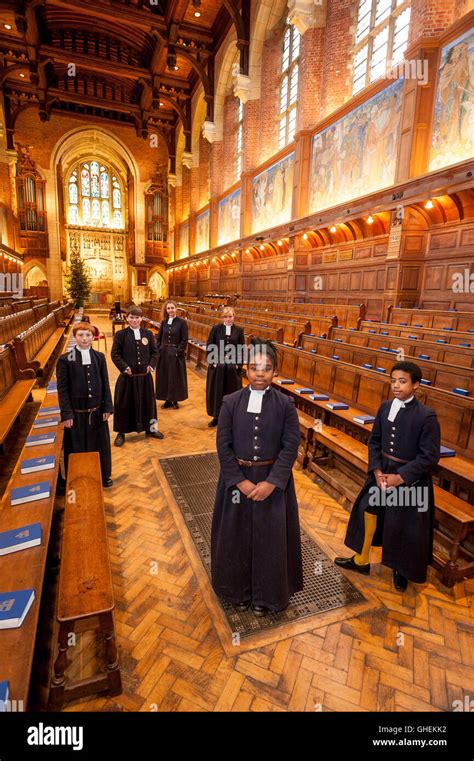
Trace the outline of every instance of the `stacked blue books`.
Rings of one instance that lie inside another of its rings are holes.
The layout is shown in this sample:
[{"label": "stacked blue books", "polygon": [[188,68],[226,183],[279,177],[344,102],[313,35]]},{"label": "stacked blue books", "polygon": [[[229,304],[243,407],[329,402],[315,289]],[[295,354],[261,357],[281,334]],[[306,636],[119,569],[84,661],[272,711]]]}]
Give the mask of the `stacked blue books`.
[{"label": "stacked blue books", "polygon": [[0,629],[20,628],[27,614],[35,599],[35,589],[20,590],[0,593]]},{"label": "stacked blue books", "polygon": [[323,393],[314,393],[310,395],[310,399],[314,401],[327,401],[329,398],[329,396]]},{"label": "stacked blue books", "polygon": [[0,556],[12,553],[40,545],[42,540],[41,523],[35,523],[0,533]]},{"label": "stacked blue books", "polygon": [[10,493],[11,497],[11,505],[13,506],[32,502],[47,498],[50,496],[50,481],[45,481],[22,487],[12,488]]},{"label": "stacked blue books", "polygon": [[330,402],[325,405],[330,409],[333,410],[345,410],[349,408],[349,405],[346,404],[341,402],[337,402],[333,403]]},{"label": "stacked blue books", "polygon": [[49,382],[47,387],[46,389],[46,393],[49,394],[56,393],[57,391],[57,381],[52,381],[54,382]]},{"label": "stacked blue books", "polygon": [[311,394],[313,393],[313,389],[304,387],[303,388],[299,388],[295,389],[295,392],[299,394]]},{"label": "stacked blue books", "polygon": [[285,378],[283,379],[277,379],[276,382],[281,385],[290,385],[294,384],[294,380],[292,379]]},{"label": "stacked blue books", "polygon": [[461,389],[463,388],[455,387],[457,388],[453,388],[453,392],[459,395],[465,396],[469,396],[469,391],[466,389]]}]

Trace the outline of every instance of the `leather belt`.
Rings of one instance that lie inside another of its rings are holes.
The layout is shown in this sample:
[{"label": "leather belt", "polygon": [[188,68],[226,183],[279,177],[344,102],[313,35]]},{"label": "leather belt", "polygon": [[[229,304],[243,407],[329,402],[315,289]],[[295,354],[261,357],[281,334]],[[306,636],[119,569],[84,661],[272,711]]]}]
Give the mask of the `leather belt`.
[{"label": "leather belt", "polygon": [[273,459],[254,461],[245,460],[238,458],[236,458],[236,462],[237,461],[239,465],[242,465],[246,467],[250,467],[268,465],[272,464],[277,460]]},{"label": "leather belt", "polygon": [[[146,372],[144,373],[133,373],[127,377],[142,377],[146,376],[151,373]],[[129,374],[125,373],[123,374],[127,375]]]},{"label": "leather belt", "polygon": [[385,454],[387,453],[382,452],[382,455],[386,458],[393,461],[399,462],[405,464],[411,461],[407,460],[406,460],[395,457],[391,455]]},{"label": "leather belt", "polygon": [[100,405],[93,408],[83,409],[74,409],[73,407],[73,411],[79,413],[90,413],[95,411],[99,409],[100,407]]}]

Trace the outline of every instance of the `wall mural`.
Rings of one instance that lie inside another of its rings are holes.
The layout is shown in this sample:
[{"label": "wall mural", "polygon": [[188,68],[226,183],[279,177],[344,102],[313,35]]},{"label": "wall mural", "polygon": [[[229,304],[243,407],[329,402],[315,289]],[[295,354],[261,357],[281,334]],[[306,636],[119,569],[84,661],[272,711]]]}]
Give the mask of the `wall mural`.
[{"label": "wall mural", "polygon": [[189,220],[180,225],[179,230],[179,259],[181,259],[189,256]]},{"label": "wall mural", "polygon": [[200,253],[209,249],[209,222],[210,218],[209,209],[196,217],[196,230],[195,253]]},{"label": "wall mural", "polygon": [[257,232],[291,220],[294,160],[293,152],[252,179],[252,232]]},{"label": "wall mural", "polygon": [[236,240],[240,237],[240,208],[241,200],[240,189],[238,189],[227,196],[220,201],[218,207],[218,245],[220,245]]},{"label": "wall mural", "polygon": [[348,114],[313,137],[312,152],[310,210],[312,212],[329,207],[393,184],[395,180],[396,159],[399,133],[403,80],[400,79]]},{"label": "wall mural", "polygon": [[435,104],[429,169],[432,170],[459,162],[474,155],[474,31],[472,29],[442,48],[441,53]]}]

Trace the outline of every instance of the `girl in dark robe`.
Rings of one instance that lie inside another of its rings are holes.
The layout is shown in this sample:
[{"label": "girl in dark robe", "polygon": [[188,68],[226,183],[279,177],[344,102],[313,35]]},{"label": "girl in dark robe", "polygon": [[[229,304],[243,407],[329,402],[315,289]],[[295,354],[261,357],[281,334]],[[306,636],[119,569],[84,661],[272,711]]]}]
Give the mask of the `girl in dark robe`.
[{"label": "girl in dark robe", "polygon": [[90,324],[85,322],[76,324],[73,329],[76,345],[59,357],[56,369],[58,398],[61,412],[61,420],[64,424],[64,459],[66,474],[69,454],[74,453],[98,451],[100,456],[102,482],[105,487],[112,487],[111,472],[111,454],[109,429],[107,421],[113,411],[113,407],[105,356],[91,348],[93,335]]},{"label": "girl in dark robe", "polygon": [[163,408],[172,407],[178,409],[178,402],[188,398],[187,374],[186,369],[186,354],[188,339],[188,329],[186,321],[182,318],[177,316],[176,305],[173,301],[166,301],[162,309],[162,319],[157,339],[159,354],[157,368],[156,391],[157,400],[165,400]]},{"label": "girl in dark robe", "polygon": [[118,331],[115,336],[111,353],[112,360],[121,373],[117,380],[114,396],[114,429],[117,433],[114,443],[117,447],[123,445],[126,433],[145,431],[146,436],[162,439],[163,435],[157,428],[156,400],[152,373],[156,367],[158,352],[153,332],[140,326],[143,318],[141,308],[132,305],[127,311],[126,317],[129,327]]},{"label": "girl in dark robe", "polygon": [[225,307],[223,311],[223,322],[212,327],[207,340],[207,352],[208,366],[206,382],[206,401],[207,413],[212,419],[207,425],[214,428],[217,424],[223,397],[236,391],[242,387],[242,366],[244,359],[245,341],[243,329],[234,324],[235,315],[233,307]]},{"label": "girl in dark robe", "polygon": [[256,339],[250,347],[247,369],[249,386],[224,398],[219,417],[217,433],[217,450],[221,468],[217,489],[212,523],[211,546],[212,586],[219,597],[236,605],[238,610],[245,610],[251,605],[256,615],[263,615],[268,611],[281,611],[287,607],[291,596],[303,588],[301,546],[298,509],[292,473],[292,468],[297,456],[299,439],[299,423],[293,400],[271,386],[276,364],[276,355],[272,344]]},{"label": "girl in dark robe", "polygon": [[382,546],[382,563],[392,568],[395,589],[405,591],[408,580],[418,583],[426,582],[427,567],[432,561],[434,501],[432,473],[440,457],[440,429],[435,411],[420,403],[414,396],[423,375],[419,366],[405,360],[395,364],[390,372],[394,399],[384,402],[377,412],[368,446],[369,452],[368,477],[352,509],[344,543],[358,554],[351,557],[334,559],[337,565],[366,575],[370,573],[370,546]]}]

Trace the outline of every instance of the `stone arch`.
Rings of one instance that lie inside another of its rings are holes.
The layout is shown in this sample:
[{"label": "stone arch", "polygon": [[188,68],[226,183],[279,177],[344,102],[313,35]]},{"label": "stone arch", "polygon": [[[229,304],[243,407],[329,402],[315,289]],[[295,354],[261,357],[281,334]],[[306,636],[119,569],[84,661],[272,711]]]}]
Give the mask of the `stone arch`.
[{"label": "stone arch", "polygon": [[28,288],[36,286],[40,281],[45,280],[47,281],[47,272],[44,263],[37,259],[33,259],[25,263],[23,271],[24,287]]},{"label": "stone arch", "polygon": [[206,119],[207,107],[203,88],[200,86],[193,100],[192,113],[192,128],[191,145],[193,166],[199,166],[200,158],[200,143],[201,131],[203,124]]},{"label": "stone arch", "polygon": [[[158,299],[166,296],[168,288],[167,280],[165,271],[160,267],[156,266],[150,269],[148,280],[148,287],[152,293],[151,294],[151,299]],[[157,287],[155,289],[155,282]]]},{"label": "stone arch", "polygon": [[226,45],[222,53],[219,69],[216,80],[215,98],[214,105],[214,120],[216,127],[216,140],[223,140],[224,110],[224,102],[227,95],[232,84],[233,68],[233,64],[239,63],[240,53],[237,47],[237,40],[234,26],[227,38]]}]

